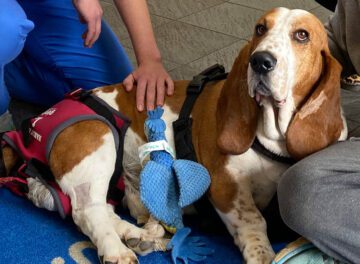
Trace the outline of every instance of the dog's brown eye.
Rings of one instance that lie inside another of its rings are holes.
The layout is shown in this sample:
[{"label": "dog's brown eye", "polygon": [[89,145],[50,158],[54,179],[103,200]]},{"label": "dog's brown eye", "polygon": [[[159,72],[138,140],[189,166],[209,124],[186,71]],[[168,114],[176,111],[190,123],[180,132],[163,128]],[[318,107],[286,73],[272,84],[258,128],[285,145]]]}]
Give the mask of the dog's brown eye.
[{"label": "dog's brown eye", "polygon": [[267,29],[264,25],[260,24],[258,24],[257,26],[256,24],[255,31],[257,36],[261,36],[265,34],[267,30]]},{"label": "dog's brown eye", "polygon": [[295,40],[296,40],[300,42],[304,42],[308,40],[309,38],[309,33],[307,31],[303,30],[299,30],[295,32],[294,35]]}]

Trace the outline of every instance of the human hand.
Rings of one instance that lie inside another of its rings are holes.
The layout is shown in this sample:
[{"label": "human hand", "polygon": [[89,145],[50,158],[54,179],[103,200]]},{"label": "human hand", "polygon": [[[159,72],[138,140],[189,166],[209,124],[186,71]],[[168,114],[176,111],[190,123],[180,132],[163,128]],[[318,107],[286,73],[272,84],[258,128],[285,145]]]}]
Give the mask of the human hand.
[{"label": "human hand", "polygon": [[136,99],[136,103],[138,111],[144,111],[145,100],[146,98],[146,110],[153,110],[157,106],[161,106],[164,104],[165,90],[167,95],[172,95],[174,91],[174,84],[172,80],[164,68],[161,62],[156,60],[152,60],[140,64],[138,68],[125,78],[123,82],[125,88],[128,92],[132,90],[135,83],[137,83]]},{"label": "human hand", "polygon": [[98,0],[72,0],[73,4],[79,15],[80,22],[86,24],[87,24],[87,29],[82,35],[84,42],[85,47],[91,48],[92,46],[98,38],[100,34],[101,30],[101,20],[103,12],[102,8]]}]

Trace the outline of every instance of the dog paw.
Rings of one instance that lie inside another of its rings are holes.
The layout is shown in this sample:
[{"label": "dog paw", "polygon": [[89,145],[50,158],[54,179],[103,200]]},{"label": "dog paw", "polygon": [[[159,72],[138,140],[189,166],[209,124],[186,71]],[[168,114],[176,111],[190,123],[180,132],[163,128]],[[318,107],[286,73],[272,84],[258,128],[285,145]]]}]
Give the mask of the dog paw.
[{"label": "dog paw", "polygon": [[165,230],[163,226],[156,220],[150,219],[143,227],[146,231],[147,232],[147,236],[156,238],[160,238],[164,237],[165,233]]},{"label": "dog paw", "polygon": [[109,256],[105,257],[103,256],[99,256],[100,263],[103,264],[139,264],[139,262],[135,254],[131,250],[127,250],[127,251],[122,253],[121,255],[116,257],[114,256]]},{"label": "dog paw", "polygon": [[142,236],[140,237],[133,236],[129,234],[125,237],[124,241],[127,246],[128,247],[132,250],[138,254],[143,256],[155,251],[164,251],[166,250],[166,246],[170,239],[158,238]]}]

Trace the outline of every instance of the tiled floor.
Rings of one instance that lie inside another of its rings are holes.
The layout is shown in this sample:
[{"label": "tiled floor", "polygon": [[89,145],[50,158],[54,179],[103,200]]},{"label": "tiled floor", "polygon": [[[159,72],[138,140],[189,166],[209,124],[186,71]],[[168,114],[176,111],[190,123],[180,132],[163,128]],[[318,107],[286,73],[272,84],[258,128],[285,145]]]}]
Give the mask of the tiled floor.
[{"label": "tiled floor", "polygon": [[[157,42],[163,58],[164,65],[174,79],[190,79],[205,68],[215,63],[223,64],[228,71],[245,40],[249,39],[252,33],[254,24],[258,17],[265,11],[273,7],[282,6],[290,8],[299,8],[307,10],[319,17],[324,23],[331,14],[331,12],[322,7],[313,0],[147,0]],[[110,24],[128,53],[135,66],[136,64],[135,57],[128,34],[111,0],[102,0],[105,19]],[[354,92],[342,91],[344,108],[348,121],[350,135],[360,136],[360,95]]]}]

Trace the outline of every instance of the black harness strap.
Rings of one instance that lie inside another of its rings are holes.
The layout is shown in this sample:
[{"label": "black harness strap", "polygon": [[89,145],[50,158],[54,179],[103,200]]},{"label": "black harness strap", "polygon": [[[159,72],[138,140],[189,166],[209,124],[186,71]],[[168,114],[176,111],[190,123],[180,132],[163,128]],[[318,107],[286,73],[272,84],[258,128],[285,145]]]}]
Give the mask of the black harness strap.
[{"label": "black harness strap", "polygon": [[296,161],[292,158],[288,157],[284,157],[276,154],[270,151],[263,146],[259,141],[257,137],[256,136],[251,148],[257,151],[270,159],[278,162],[287,164],[291,165],[295,164]]},{"label": "black harness strap", "polygon": [[173,123],[173,127],[175,140],[175,146],[177,158],[191,160],[196,162],[197,160],[195,151],[193,146],[192,139],[192,118],[190,118],[191,113],[194,105],[198,97],[201,93],[208,82],[219,80],[226,79],[227,75],[223,66],[218,64],[216,64],[206,69],[198,75],[194,76],[192,81],[189,84],[187,88],[187,95],[180,112],[178,119]]},{"label": "black harness strap", "polygon": [[[192,81],[189,84],[187,88],[187,96],[181,109],[178,120],[173,123],[174,136],[176,152],[177,159],[185,159],[197,162],[196,153],[192,141],[192,118],[189,118],[196,100],[203,90],[207,83],[212,81],[226,79],[227,75],[223,66],[218,64],[216,64],[206,69],[198,75],[194,76]],[[213,233],[222,230],[223,225],[221,220],[208,199],[204,194],[194,205],[199,214],[206,220],[201,223],[202,227],[206,230]]]},{"label": "black harness strap", "polygon": [[30,142],[30,136],[29,129],[31,126],[31,119],[35,117],[35,116],[28,118],[22,121],[20,127],[20,128],[22,132],[23,140],[25,148],[26,147],[28,147]]}]

